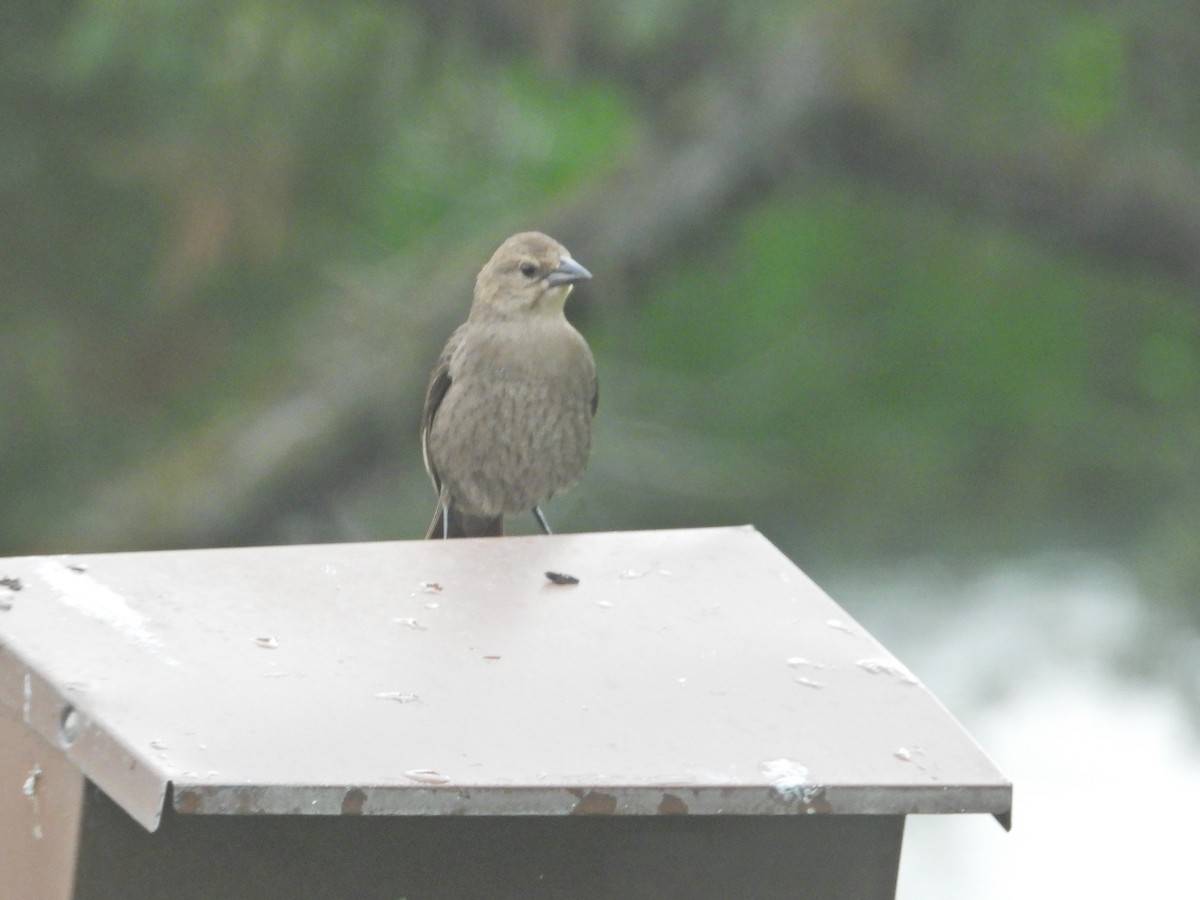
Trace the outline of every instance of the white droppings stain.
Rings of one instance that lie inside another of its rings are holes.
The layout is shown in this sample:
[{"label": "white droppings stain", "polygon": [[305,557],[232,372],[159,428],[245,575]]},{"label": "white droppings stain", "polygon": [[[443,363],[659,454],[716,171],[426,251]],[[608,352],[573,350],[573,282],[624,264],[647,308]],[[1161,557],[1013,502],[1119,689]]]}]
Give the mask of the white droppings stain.
[{"label": "white droppings stain", "polygon": [[252,639],[256,645],[264,649],[277,649],[279,646],[279,640],[274,636],[261,636]]},{"label": "white droppings stain", "polygon": [[794,668],[805,667],[820,669],[830,668],[829,664],[813,661],[799,656],[791,657],[786,660],[787,665]]},{"label": "white droppings stain", "polygon": [[425,784],[436,785],[448,783],[450,779],[446,776],[432,769],[415,769],[404,772],[404,776],[409,779],[418,783]]},{"label": "white droppings stain", "polygon": [[377,699],[389,700],[401,703],[419,702],[420,698],[417,694],[413,693],[399,692],[378,692],[372,695]]},{"label": "white droppings stain", "polygon": [[759,770],[771,783],[772,790],[784,800],[790,802],[797,801],[809,805],[821,790],[820,786],[812,783],[809,779],[809,770],[797,761],[785,758],[780,758],[762,763]]},{"label": "white droppings stain", "polygon": [[637,579],[649,575],[655,574],[667,577],[673,575],[672,571],[668,569],[647,569],[643,570],[627,569],[618,573],[618,579],[625,580]]},{"label": "white droppings stain", "polygon": [[873,675],[878,675],[882,674],[894,677],[906,684],[919,685],[918,679],[901,664],[897,661],[885,658],[873,658],[856,661],[856,665]]},{"label": "white droppings stain", "polygon": [[822,689],[825,685],[825,683],[817,680],[801,676],[794,677],[795,682],[804,686],[816,689]]},{"label": "white droppings stain", "polygon": [[120,594],[89,575],[76,564],[68,565],[57,559],[45,559],[38,565],[38,574],[55,592],[58,601],[84,615],[107,626],[127,641],[150,653],[170,665],[180,665],[178,661],[164,651],[162,640],[147,627],[147,619],[131,607]]},{"label": "white droppings stain", "polygon": [[848,623],[842,620],[833,618],[835,619],[828,619],[825,624],[829,627],[843,632],[849,634],[856,634],[854,627]]},{"label": "white droppings stain", "polygon": [[38,783],[42,772],[39,766],[35,765],[30,771],[22,786],[22,792],[27,798],[34,799],[36,795]]},{"label": "white droppings stain", "polygon": [[917,746],[912,747],[899,747],[893,752],[893,756],[900,761],[911,763],[919,770],[925,773],[930,774],[934,781],[938,780],[937,776],[930,773],[930,769],[925,763],[925,752],[924,748]]},{"label": "white droppings stain", "polygon": [[32,837],[36,840],[43,840],[44,834],[40,822],[40,803],[37,793],[38,786],[42,771],[36,762],[29,772],[22,786],[22,792],[30,801],[35,819],[31,829]]}]

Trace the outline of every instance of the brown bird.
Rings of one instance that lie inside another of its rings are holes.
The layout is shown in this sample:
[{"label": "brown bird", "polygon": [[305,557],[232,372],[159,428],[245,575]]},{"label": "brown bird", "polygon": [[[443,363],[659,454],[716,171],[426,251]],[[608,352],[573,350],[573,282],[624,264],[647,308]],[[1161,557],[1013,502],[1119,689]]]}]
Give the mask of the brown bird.
[{"label": "brown bird", "polygon": [[552,496],[579,483],[590,451],[591,423],[599,400],[594,360],[585,339],[564,317],[564,304],[575,283],[592,277],[559,243],[539,232],[523,232],[506,239],[478,275],[468,320],[451,335],[432,373],[426,397],[421,431],[424,460],[438,496],[438,506],[426,538],[444,538],[501,535],[504,515],[531,510],[544,533],[551,533],[541,508]]}]

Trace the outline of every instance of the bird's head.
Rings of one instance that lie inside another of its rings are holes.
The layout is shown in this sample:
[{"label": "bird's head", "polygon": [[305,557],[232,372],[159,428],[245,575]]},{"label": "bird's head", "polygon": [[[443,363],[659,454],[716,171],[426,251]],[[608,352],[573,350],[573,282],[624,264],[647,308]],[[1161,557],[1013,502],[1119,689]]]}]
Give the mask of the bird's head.
[{"label": "bird's head", "polygon": [[574,284],[591,278],[590,272],[574,260],[561,244],[544,234],[537,232],[523,232],[508,238],[496,251],[480,272],[476,282],[473,315],[478,311],[490,315],[509,316],[530,312],[551,314],[560,313]]}]

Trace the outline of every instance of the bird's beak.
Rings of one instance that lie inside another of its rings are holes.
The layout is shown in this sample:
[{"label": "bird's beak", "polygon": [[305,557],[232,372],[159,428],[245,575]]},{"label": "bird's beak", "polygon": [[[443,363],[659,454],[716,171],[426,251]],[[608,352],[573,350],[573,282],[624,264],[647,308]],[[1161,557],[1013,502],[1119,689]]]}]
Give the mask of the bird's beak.
[{"label": "bird's beak", "polygon": [[589,271],[569,256],[560,256],[560,265],[546,276],[546,282],[551,286],[570,284],[585,280],[591,279],[592,275]]}]

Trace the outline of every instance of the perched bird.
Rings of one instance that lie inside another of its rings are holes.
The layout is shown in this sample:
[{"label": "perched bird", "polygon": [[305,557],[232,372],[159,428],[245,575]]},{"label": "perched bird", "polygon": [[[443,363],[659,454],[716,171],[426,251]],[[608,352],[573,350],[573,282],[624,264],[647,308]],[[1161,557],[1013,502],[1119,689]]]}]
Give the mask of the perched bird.
[{"label": "perched bird", "polygon": [[506,239],[479,273],[468,320],[451,335],[432,373],[425,402],[421,431],[424,461],[438,495],[438,505],[427,539],[501,535],[504,515],[531,510],[544,533],[551,533],[540,507],[556,494],[578,484],[587,463],[598,393],[594,360],[586,341],[564,316],[564,304],[575,283],[592,277],[559,243],[539,232],[523,232]]}]

